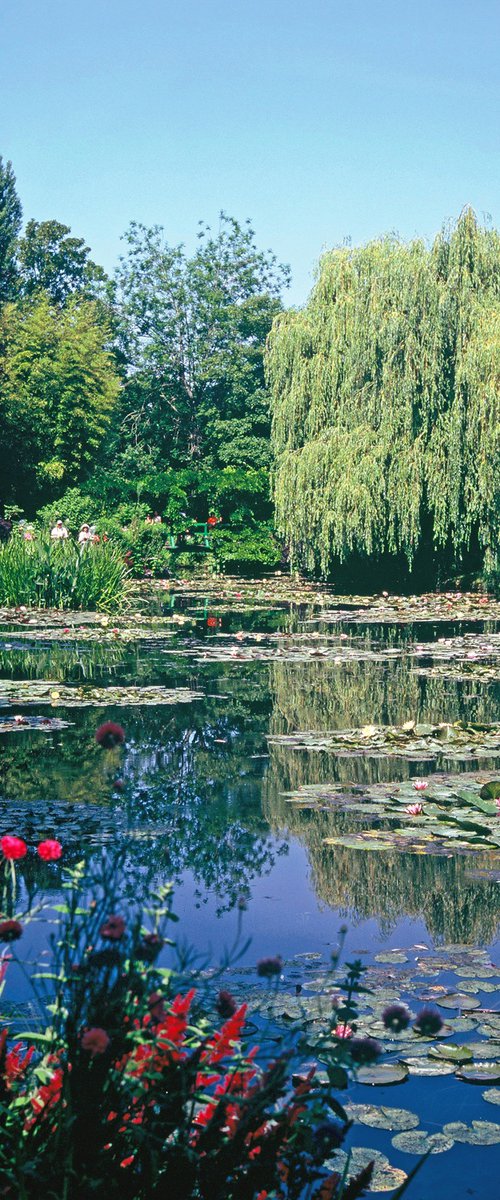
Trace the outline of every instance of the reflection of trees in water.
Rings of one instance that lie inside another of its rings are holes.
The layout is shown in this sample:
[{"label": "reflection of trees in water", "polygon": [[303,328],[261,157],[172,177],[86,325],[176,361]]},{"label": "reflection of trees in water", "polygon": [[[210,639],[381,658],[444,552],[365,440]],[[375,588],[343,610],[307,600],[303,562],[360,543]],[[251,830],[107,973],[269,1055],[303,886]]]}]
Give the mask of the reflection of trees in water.
[{"label": "reflection of trees in water", "polygon": [[[286,852],[286,846],[277,846],[262,815],[260,799],[261,758],[252,763],[251,754],[261,754],[268,717],[268,694],[256,670],[228,678],[216,673],[223,702],[210,697],[198,703],[171,707],[117,708],[59,711],[76,723],[57,735],[13,734],[5,739],[0,769],[0,793],[12,802],[10,832],[16,824],[16,806],[20,819],[34,828],[40,814],[31,812],[33,801],[41,801],[41,815],[59,800],[79,809],[78,820],[67,820],[65,828],[40,831],[61,836],[69,855],[83,852],[77,836],[85,811],[88,816],[86,834],[100,835],[95,805],[107,806],[106,827],[114,807],[117,837],[129,830],[126,857],[131,873],[138,872],[149,880],[156,878],[170,879],[188,869],[193,875],[202,897],[209,888],[220,898],[220,907],[232,905],[240,895],[250,895],[251,880],[272,869],[275,854]],[[95,726],[104,719],[114,719],[125,727],[127,739],[126,751],[103,752],[95,743]],[[125,781],[125,789],[113,798],[113,780],[119,776]]]},{"label": "reflection of trees in water", "polygon": [[273,697],[273,713],[270,732],[279,733],[295,729],[332,729],[360,727],[366,724],[399,725],[410,719],[434,723],[464,719],[483,721],[497,720],[499,688],[478,688],[473,682],[461,683],[437,677],[421,677],[416,674],[414,660],[400,658],[378,664],[369,661],[338,664],[327,662],[315,662],[308,664],[273,663],[270,669],[270,684]]},{"label": "reflection of trees in water", "polygon": [[343,846],[325,846],[324,838],[356,831],[360,822],[347,813],[317,812],[288,805],[275,789],[276,777],[266,780],[264,791],[264,811],[275,831],[287,830],[305,845],[310,860],[312,881],[319,900],[333,908],[339,908],[348,919],[355,921],[371,917],[379,918],[382,929],[388,929],[405,916],[423,918],[433,939],[449,942],[486,943],[494,938],[500,916],[498,885],[494,880],[470,878],[469,871],[493,866],[493,855],[445,858],[428,855],[404,855],[393,852],[355,851]]},{"label": "reflection of trees in water", "polygon": [[[359,830],[359,819],[348,813],[307,811],[286,803],[281,793],[296,790],[302,785],[325,782],[366,783],[408,779],[416,774],[417,764],[398,759],[338,758],[331,754],[294,751],[285,746],[271,745],[269,764],[263,786],[263,810],[274,830],[289,830],[308,848],[313,881],[319,900],[342,911],[352,920],[379,916],[382,926],[389,927],[403,916],[423,917],[433,937],[449,941],[484,942],[494,937],[499,915],[498,885],[493,881],[469,878],[469,870],[491,864],[491,856],[442,858],[382,852],[353,851],[345,847],[325,847],[323,838]],[[403,659],[381,669],[368,662],[330,668],[322,662],[298,669],[286,663],[271,666],[271,680],[275,701],[270,727],[273,733],[299,729],[324,729],[387,723],[397,725],[410,718],[420,720],[495,719],[498,715],[493,689],[483,689],[476,695],[472,686],[438,679],[418,679]]]}]

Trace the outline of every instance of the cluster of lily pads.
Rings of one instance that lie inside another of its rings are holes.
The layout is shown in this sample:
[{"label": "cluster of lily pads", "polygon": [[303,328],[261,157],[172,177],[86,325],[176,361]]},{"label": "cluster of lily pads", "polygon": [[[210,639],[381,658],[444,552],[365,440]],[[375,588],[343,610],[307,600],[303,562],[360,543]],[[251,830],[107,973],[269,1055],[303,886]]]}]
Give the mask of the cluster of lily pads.
[{"label": "cluster of lily pads", "polygon": [[358,850],[398,850],[408,853],[461,854],[483,850],[491,850],[498,854],[500,846],[500,782],[488,775],[477,776],[466,774],[455,776],[432,775],[428,779],[395,783],[376,783],[363,786],[335,783],[304,785],[295,792],[286,794],[287,802],[301,808],[352,813],[360,824],[360,830],[331,836],[325,839],[326,845],[341,845]]},{"label": "cluster of lily pads", "polygon": [[[364,992],[357,997],[356,1038],[375,1039],[380,1051],[378,1062],[358,1067],[344,1108],[353,1125],[388,1132],[394,1150],[409,1156],[444,1153],[457,1144],[486,1147],[500,1144],[500,1123],[494,1120],[494,1107],[500,1107],[500,1012],[489,1007],[500,986],[500,967],[493,964],[486,950],[462,945],[441,946],[434,952],[423,942],[407,950],[393,949],[379,952],[363,977]],[[339,1035],[335,1013],[342,967],[332,969],[319,952],[298,955],[283,964],[280,988],[266,990],[249,980],[243,968],[228,969],[232,994],[245,994],[249,1002],[250,1020],[257,1023],[259,1038],[279,1042],[280,1030],[294,1030],[304,1037],[304,1050],[326,1064],[329,1037]],[[437,1125],[429,1120],[426,1107],[421,1116],[415,1108],[414,1080],[430,1079],[435,1094],[447,1095],[451,1076],[460,1085],[476,1086],[482,1101],[478,1117],[470,1121],[454,1120]],[[402,1184],[407,1174],[376,1147],[353,1147],[349,1164],[349,1175],[373,1160],[376,1165],[369,1192],[387,1192]],[[400,1107],[391,1098],[387,1103],[385,1089],[403,1085],[407,1088],[411,1106]],[[407,1010],[408,1026],[398,1029],[387,1024],[387,1013]],[[433,1016],[428,1029],[416,1020],[423,1003]],[[378,1088],[383,1098],[376,1102]]]},{"label": "cluster of lily pads", "polygon": [[[188,688],[168,688],[160,685],[116,687],[96,687],[89,684],[68,686],[48,681],[20,681],[0,680],[0,705],[11,704],[26,705],[37,704],[68,707],[102,706],[110,704],[114,706],[131,706],[170,705],[180,703],[188,703],[202,698],[202,693],[193,691]],[[19,725],[27,724],[30,718],[23,717],[13,718]]]}]

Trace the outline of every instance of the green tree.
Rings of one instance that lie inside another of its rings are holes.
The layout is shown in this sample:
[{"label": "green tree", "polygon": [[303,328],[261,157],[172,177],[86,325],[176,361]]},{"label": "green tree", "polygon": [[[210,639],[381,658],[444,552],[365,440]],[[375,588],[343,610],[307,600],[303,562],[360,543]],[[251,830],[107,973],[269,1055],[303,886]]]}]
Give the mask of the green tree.
[{"label": "green tree", "polygon": [[15,298],[17,283],[17,275],[16,252],[18,235],[20,231],[22,219],[22,208],[16,189],[16,181],[11,162],[4,162],[0,155],[0,303]]},{"label": "green tree", "polygon": [[81,238],[72,237],[70,227],[53,220],[41,222],[30,220],[19,243],[19,257],[22,293],[26,296],[31,296],[41,291],[47,292],[53,304],[63,305],[72,294],[83,293],[89,299],[99,294],[106,279],[105,272],[90,259],[90,249]]},{"label": "green tree", "polygon": [[276,511],[279,530],[289,542],[294,561],[324,572],[352,557],[404,556],[410,565],[424,545],[458,564],[471,548],[488,563],[496,553],[500,528],[500,447],[499,404],[500,362],[500,238],[496,232],[478,227],[472,210],[465,210],[452,233],[439,236],[429,250],[421,241],[406,245],[394,239],[375,241],[362,248],[336,250],[323,256],[313,294],[304,310],[277,316],[270,339],[267,366],[272,397]]},{"label": "green tree", "polygon": [[94,302],[69,302],[63,310],[53,307],[45,294],[33,305],[5,305],[1,318],[0,342],[5,347],[0,366],[0,417],[2,432],[0,447],[0,474],[4,499],[18,500],[26,510],[79,481],[89,474],[108,428],[120,387],[114,357],[109,348],[109,331],[103,326],[102,315]]},{"label": "green tree", "polygon": [[196,251],[190,258],[182,246],[170,247],[163,242],[161,229],[132,224],[126,236],[128,255],[122,259],[117,276],[117,297],[124,355],[130,364],[130,377],[123,394],[122,428],[125,444],[146,447],[153,466],[256,467],[268,465],[269,412],[263,372],[263,349],[273,318],[281,308],[280,293],[288,281],[288,269],[279,265],[272,253],[258,251],[250,222],[242,226],[222,213],[217,233],[201,223]]}]

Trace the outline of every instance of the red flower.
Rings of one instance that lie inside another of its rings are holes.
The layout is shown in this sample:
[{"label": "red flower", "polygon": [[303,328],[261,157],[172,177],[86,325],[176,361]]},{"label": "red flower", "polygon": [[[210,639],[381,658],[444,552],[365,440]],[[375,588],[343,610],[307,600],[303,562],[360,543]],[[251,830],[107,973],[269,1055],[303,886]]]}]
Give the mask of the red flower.
[{"label": "red flower", "polygon": [[37,853],[43,861],[48,862],[54,861],[60,858],[62,853],[62,845],[57,839],[46,839],[39,844]]},{"label": "red flower", "polygon": [[96,730],[95,737],[96,742],[105,749],[111,749],[120,744],[123,744],[125,740],[125,733],[122,727],[118,724],[110,721],[104,723]]},{"label": "red flower", "polygon": [[9,1086],[19,1078],[23,1076],[35,1052],[34,1047],[31,1047],[22,1054],[23,1047],[21,1043],[17,1043],[7,1053],[5,1057],[5,1077]]},{"label": "red flower", "polygon": [[132,1164],[134,1160],[135,1155],[132,1155],[122,1160],[119,1167],[126,1168]]},{"label": "red flower", "polygon": [[22,936],[23,928],[20,922],[14,919],[9,919],[4,921],[0,922],[0,942],[10,942],[16,940]]},{"label": "red flower", "polygon": [[24,858],[27,853],[27,845],[23,840],[15,836],[7,835],[0,839],[0,847],[6,859],[11,860],[18,860]]},{"label": "red flower", "polygon": [[217,618],[213,616],[209,616],[207,619],[207,627],[212,628],[216,627],[217,625]]},{"label": "red flower", "polygon": [[105,1052],[110,1043],[110,1038],[103,1028],[95,1027],[88,1030],[82,1035],[81,1042],[82,1048],[90,1053],[92,1058]]},{"label": "red flower", "polygon": [[124,919],[120,916],[116,915],[111,915],[101,927],[100,932],[101,937],[109,940],[116,941],[120,940],[123,936],[125,932],[126,926]]},{"label": "red flower", "polygon": [[211,527],[213,527],[217,525],[217,518],[214,516],[209,516],[207,521],[207,525]]}]

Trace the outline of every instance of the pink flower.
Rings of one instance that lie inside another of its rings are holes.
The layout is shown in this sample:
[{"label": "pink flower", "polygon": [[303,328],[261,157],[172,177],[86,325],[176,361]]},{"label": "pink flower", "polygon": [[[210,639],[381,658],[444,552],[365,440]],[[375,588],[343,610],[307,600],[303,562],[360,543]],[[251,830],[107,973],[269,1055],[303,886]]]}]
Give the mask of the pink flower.
[{"label": "pink flower", "polygon": [[496,797],[498,798],[495,798],[495,803],[497,807],[497,809],[500,815],[500,797]]},{"label": "pink flower", "polygon": [[354,1032],[350,1025],[346,1023],[339,1023],[335,1028],[333,1032],[335,1037],[342,1039],[348,1039],[352,1037]]},{"label": "pink flower", "polygon": [[408,815],[415,816],[422,815],[423,811],[423,807],[421,803],[417,802],[406,806],[405,811]]},{"label": "pink flower", "polygon": [[110,1038],[104,1029],[97,1027],[93,1027],[85,1032],[82,1036],[81,1041],[82,1048],[90,1053],[92,1058],[105,1052],[110,1043]]},{"label": "pink flower", "polygon": [[103,925],[101,926],[100,933],[103,938],[114,941],[120,940],[125,932],[126,927],[124,919],[118,915],[111,915]]},{"label": "pink flower", "polygon": [[15,836],[6,835],[0,839],[0,847],[5,858],[9,860],[18,860],[24,858],[27,853],[27,845],[23,840]]},{"label": "pink flower", "polygon": [[105,749],[111,749],[120,744],[123,744],[125,740],[125,732],[120,725],[111,721],[103,723],[96,731],[95,736],[95,741]]},{"label": "pink flower", "polygon": [[40,843],[37,850],[38,854],[43,861],[48,862],[54,861],[60,858],[62,854],[62,845],[57,839],[46,839]]},{"label": "pink flower", "polygon": [[423,791],[427,789],[429,785],[428,782],[421,780],[415,780],[412,785],[415,791]]}]

